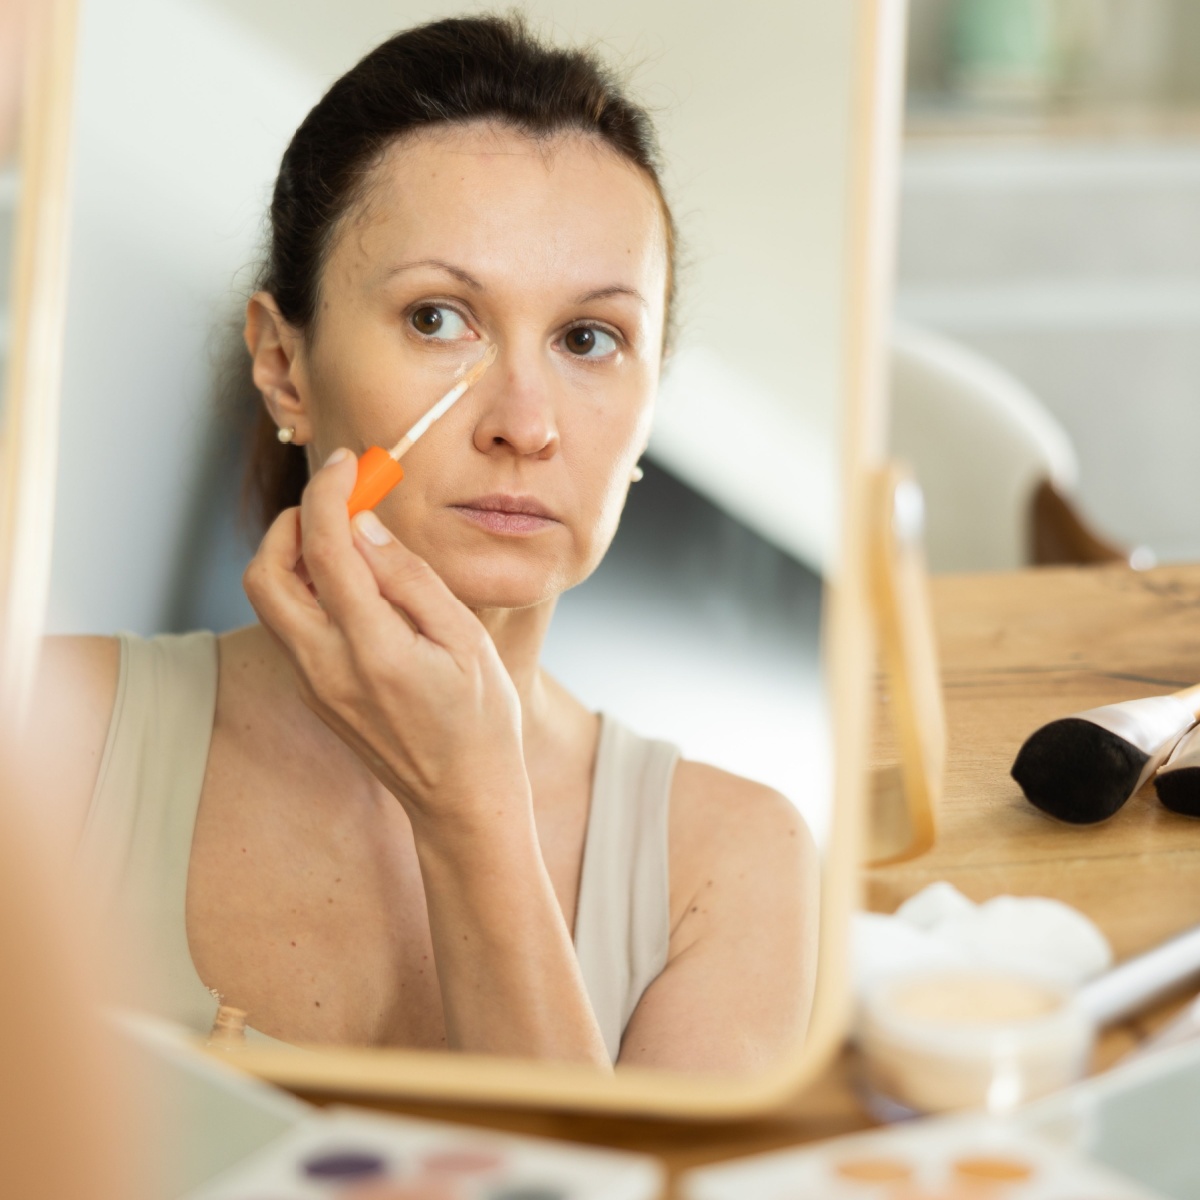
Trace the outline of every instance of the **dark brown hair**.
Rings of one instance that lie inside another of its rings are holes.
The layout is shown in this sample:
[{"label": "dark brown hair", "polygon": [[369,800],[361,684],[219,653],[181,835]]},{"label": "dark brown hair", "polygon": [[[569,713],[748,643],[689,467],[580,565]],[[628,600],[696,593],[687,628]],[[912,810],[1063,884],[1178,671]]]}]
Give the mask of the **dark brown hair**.
[{"label": "dark brown hair", "polygon": [[[437,21],[402,32],[373,50],[331,87],[300,125],[283,157],[271,204],[268,251],[257,285],[272,295],[286,321],[310,334],[316,318],[321,275],[341,219],[357,203],[382,155],[395,140],[426,127],[494,119],[539,140],[569,131],[594,135],[649,176],[659,195],[666,224],[668,255],[668,315],[673,297],[675,229],[660,184],[657,142],[648,113],[626,97],[612,75],[591,52],[550,47],[536,38],[519,17],[494,15]],[[285,508],[297,504],[309,473],[303,451],[279,444],[271,417],[262,410],[252,436],[246,482],[247,502],[266,525]]]}]

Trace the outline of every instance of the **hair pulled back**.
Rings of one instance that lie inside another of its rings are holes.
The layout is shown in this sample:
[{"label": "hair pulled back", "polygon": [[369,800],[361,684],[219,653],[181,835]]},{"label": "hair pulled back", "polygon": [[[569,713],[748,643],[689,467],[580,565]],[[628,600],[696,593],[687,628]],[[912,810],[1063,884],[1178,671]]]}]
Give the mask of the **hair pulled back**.
[{"label": "hair pulled back", "polygon": [[[376,48],[333,84],[297,130],[283,156],[271,203],[268,251],[257,285],[273,296],[284,318],[297,329],[311,333],[317,317],[321,276],[341,220],[363,195],[372,172],[390,145],[407,134],[441,125],[493,119],[539,140],[570,131],[594,135],[646,173],[658,191],[667,228],[668,254],[674,258],[674,228],[661,186],[655,134],[648,113],[625,96],[615,79],[592,52],[548,46],[532,34],[520,17],[489,15],[436,21],[397,34]],[[305,454],[278,442],[272,418],[262,410],[254,431],[247,476],[247,499],[265,524],[298,501],[308,476]]]}]

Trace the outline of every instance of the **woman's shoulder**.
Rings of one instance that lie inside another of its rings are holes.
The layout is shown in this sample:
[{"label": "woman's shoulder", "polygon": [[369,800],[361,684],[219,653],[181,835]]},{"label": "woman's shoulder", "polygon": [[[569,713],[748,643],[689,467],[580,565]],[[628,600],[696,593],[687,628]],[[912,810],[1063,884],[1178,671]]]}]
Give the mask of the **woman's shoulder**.
[{"label": "woman's shoulder", "polygon": [[120,642],[117,636],[82,635],[53,635],[43,639],[31,707],[34,723],[53,723],[67,746],[104,740],[115,701],[120,669]]},{"label": "woman's shoulder", "polygon": [[769,893],[783,884],[797,884],[803,893],[810,893],[818,871],[815,844],[802,814],[788,798],[774,788],[705,763],[682,759],[677,764],[671,788],[670,837],[672,922],[675,927],[697,898],[712,888],[750,892],[760,888]]},{"label": "woman's shoulder", "polygon": [[672,873],[676,871],[677,861],[721,851],[724,857],[756,852],[765,844],[780,839],[794,843],[805,852],[812,844],[806,822],[794,804],[777,789],[707,763],[683,758],[676,745],[633,731],[611,717],[605,717],[606,723],[619,729],[633,748],[630,759],[642,764],[649,754],[657,754],[660,764],[673,764],[673,769],[662,781],[668,785]]},{"label": "woman's shoulder", "polygon": [[781,836],[789,840],[809,837],[807,825],[796,806],[776,789],[709,764],[680,758],[676,767],[671,790],[672,821],[678,820],[694,837],[723,842],[753,840]]},{"label": "woman's shoulder", "polygon": [[130,646],[143,653],[177,655],[195,652],[217,641],[217,636],[206,629],[184,633],[161,634],[146,638],[130,633],[103,635],[48,635],[42,639],[34,697],[35,705],[50,694],[58,704],[66,700],[63,688],[80,690],[80,699],[93,700],[99,697],[108,699],[110,708],[119,681],[123,656]]},{"label": "woman's shoulder", "polygon": [[120,672],[120,644],[117,636],[56,636],[43,640],[29,712],[29,720],[19,749],[22,765],[20,776],[23,789],[51,829],[52,836],[63,845],[72,847],[79,838],[97,780],[115,704]]},{"label": "woman's shoulder", "polygon": [[[180,635],[162,635],[145,639],[132,635],[54,635],[43,640],[30,708],[30,718],[22,740],[20,777],[32,803],[45,813],[54,837],[68,847],[76,845],[99,781],[113,724],[129,688],[127,677],[132,671],[152,693],[163,690],[153,686],[165,680],[177,680],[191,701],[197,680],[207,688],[215,677],[214,634],[203,631]],[[160,712],[162,696],[155,694],[139,698],[146,712]]]},{"label": "woman's shoulder", "polygon": [[39,658],[38,685],[51,684],[65,676],[82,686],[94,688],[115,687],[120,655],[120,638],[116,635],[60,635],[47,635],[43,640]]},{"label": "woman's shoulder", "polygon": [[127,633],[108,635],[53,635],[43,638],[32,703],[33,717],[50,719],[74,741],[100,731],[103,742],[117,702],[123,673],[128,669],[128,659],[153,661],[215,663],[216,634],[200,630],[182,634],[162,634],[147,638]]}]

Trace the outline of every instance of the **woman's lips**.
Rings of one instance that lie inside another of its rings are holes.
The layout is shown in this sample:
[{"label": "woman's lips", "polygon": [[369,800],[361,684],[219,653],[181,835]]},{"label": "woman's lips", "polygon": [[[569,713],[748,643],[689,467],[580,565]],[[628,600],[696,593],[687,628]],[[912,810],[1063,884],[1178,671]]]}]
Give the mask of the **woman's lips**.
[{"label": "woman's lips", "polygon": [[478,526],[494,533],[507,534],[530,534],[539,532],[559,523],[545,506],[531,496],[506,495],[496,494],[476,498],[449,506]]}]

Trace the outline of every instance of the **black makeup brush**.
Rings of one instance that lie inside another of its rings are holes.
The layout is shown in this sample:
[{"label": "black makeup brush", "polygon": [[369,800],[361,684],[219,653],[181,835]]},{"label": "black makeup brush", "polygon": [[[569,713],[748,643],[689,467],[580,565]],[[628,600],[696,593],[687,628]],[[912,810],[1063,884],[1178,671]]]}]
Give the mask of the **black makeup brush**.
[{"label": "black makeup brush", "polygon": [[1179,741],[1167,760],[1154,776],[1154,786],[1160,800],[1166,808],[1181,814],[1195,817],[1200,816],[1200,726],[1196,726]]},{"label": "black makeup brush", "polygon": [[1089,710],[1046,724],[1025,740],[1010,772],[1031,804],[1050,815],[1072,824],[1091,824],[1110,818],[1168,757],[1182,736],[1196,723],[1200,694],[1200,685],[1174,694],[1134,700]]}]

